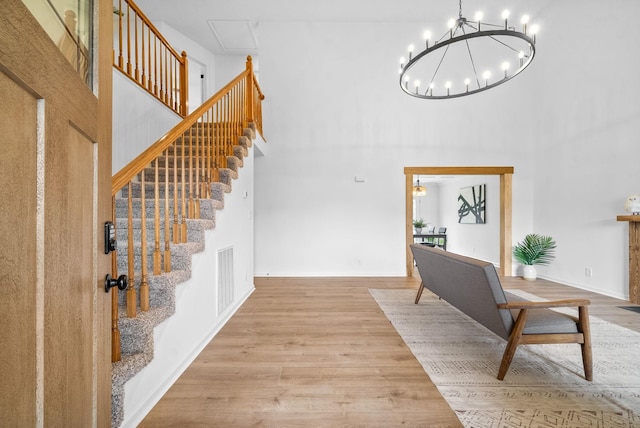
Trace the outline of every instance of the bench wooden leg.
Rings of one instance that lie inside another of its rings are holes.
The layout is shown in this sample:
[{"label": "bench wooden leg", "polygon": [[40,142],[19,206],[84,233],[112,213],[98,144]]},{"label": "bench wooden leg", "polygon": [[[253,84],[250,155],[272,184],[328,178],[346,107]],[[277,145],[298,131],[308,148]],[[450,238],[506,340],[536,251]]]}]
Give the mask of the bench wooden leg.
[{"label": "bench wooden leg", "polygon": [[583,343],[581,345],[583,365],[586,379],[591,382],[593,378],[592,365],[592,352],[589,321],[588,308],[587,306],[579,306],[579,327],[584,339]]},{"label": "bench wooden leg", "polygon": [[424,285],[423,282],[421,282],[415,299],[415,304],[419,304],[418,303],[421,297],[422,293],[424,289]]},{"label": "bench wooden leg", "polygon": [[497,378],[499,380],[503,380],[509,368],[516,351],[518,345],[522,336],[528,314],[528,309],[521,309],[520,311],[514,327],[508,341],[499,370]]}]

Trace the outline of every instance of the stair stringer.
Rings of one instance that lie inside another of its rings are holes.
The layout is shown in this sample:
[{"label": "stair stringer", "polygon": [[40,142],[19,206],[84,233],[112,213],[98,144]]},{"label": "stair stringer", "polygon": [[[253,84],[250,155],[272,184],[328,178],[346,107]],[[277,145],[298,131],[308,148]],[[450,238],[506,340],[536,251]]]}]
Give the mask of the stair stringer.
[{"label": "stair stringer", "polygon": [[[124,405],[124,413],[118,422],[114,416],[113,426],[133,427],[138,424],[254,290],[253,279],[253,198],[247,196],[253,194],[253,156],[248,156],[252,142],[247,136],[239,137],[239,149],[234,150],[235,155],[241,154],[243,158],[238,158],[224,175],[224,182],[212,184],[212,198],[216,200],[215,227],[204,231],[204,251],[191,255],[191,268],[187,275],[175,274],[182,279],[173,285],[175,298],[170,308],[154,308],[142,316],[158,318],[158,325],[151,328],[150,351],[127,357],[143,368],[124,383],[124,399],[114,399],[114,405]],[[216,260],[218,250],[233,246],[234,252],[234,300],[224,311],[218,313],[217,305]],[[231,191],[232,186],[240,191]]]}]

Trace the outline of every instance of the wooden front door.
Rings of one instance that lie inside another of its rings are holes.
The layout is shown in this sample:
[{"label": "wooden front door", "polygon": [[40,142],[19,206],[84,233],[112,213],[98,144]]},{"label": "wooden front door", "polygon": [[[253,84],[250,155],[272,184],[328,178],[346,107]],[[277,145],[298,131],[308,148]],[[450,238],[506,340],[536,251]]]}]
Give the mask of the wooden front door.
[{"label": "wooden front door", "polygon": [[0,20],[0,237],[0,294],[4,302],[0,315],[0,426],[110,427],[110,297],[103,290],[104,277],[110,270],[110,257],[103,253],[102,223],[110,219],[111,135],[111,72],[110,61],[111,3],[96,1],[100,6],[99,20],[110,24],[95,26],[109,32],[97,35],[89,49],[95,52],[93,82],[87,84],[23,3],[18,0],[4,0]]}]

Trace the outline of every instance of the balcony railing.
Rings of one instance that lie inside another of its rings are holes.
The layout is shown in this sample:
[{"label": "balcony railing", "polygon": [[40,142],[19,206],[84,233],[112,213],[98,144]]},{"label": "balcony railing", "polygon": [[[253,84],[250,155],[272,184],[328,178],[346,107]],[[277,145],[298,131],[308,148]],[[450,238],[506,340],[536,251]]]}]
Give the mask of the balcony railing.
[{"label": "balcony railing", "polygon": [[113,63],[115,67],[168,107],[183,117],[187,116],[188,108],[188,79],[187,56],[185,52],[179,54],[168,42],[139,8],[132,0],[114,0],[114,16],[117,26],[114,30],[114,44]]}]

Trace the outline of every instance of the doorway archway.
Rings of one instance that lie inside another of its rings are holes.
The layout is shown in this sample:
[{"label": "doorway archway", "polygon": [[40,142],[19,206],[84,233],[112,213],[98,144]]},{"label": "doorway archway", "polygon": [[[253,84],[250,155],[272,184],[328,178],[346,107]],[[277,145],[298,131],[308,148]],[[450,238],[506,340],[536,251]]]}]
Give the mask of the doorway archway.
[{"label": "doorway archway", "polygon": [[511,255],[512,247],[512,176],[514,171],[514,167],[493,167],[489,166],[475,167],[447,166],[449,167],[404,167],[405,181],[405,192],[406,208],[405,221],[406,243],[406,270],[408,278],[413,276],[413,260],[410,245],[413,241],[413,196],[412,192],[414,175],[499,175],[500,181],[500,261],[499,274],[503,276],[512,276],[512,259]]}]

